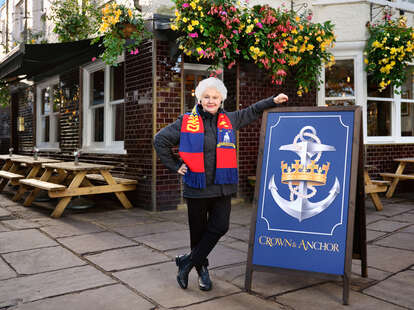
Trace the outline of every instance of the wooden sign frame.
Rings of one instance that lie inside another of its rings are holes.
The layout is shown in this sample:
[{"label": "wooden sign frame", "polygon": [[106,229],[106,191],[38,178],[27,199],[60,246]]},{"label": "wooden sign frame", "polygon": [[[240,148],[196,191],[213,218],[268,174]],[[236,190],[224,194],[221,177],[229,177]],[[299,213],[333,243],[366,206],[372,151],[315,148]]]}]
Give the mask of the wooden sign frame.
[{"label": "wooden sign frame", "polygon": [[[363,142],[362,119],[362,108],[357,106],[347,107],[289,107],[273,108],[264,112],[262,120],[256,175],[256,181],[250,229],[250,236],[245,278],[245,290],[251,291],[253,271],[263,271],[294,274],[297,273],[308,273],[326,279],[337,279],[342,276],[343,282],[343,304],[347,305],[349,301],[349,290],[352,262],[352,258],[361,260],[361,275],[367,278],[367,263],[365,209],[365,199],[363,173]],[[277,266],[270,266],[253,264],[253,253],[256,240],[256,229],[259,199],[261,184],[267,124],[270,113],[319,112],[345,112],[347,111],[353,112],[352,145],[350,174],[349,185],[348,208],[346,227],[346,244],[343,271],[342,275],[291,268],[285,268]]]}]

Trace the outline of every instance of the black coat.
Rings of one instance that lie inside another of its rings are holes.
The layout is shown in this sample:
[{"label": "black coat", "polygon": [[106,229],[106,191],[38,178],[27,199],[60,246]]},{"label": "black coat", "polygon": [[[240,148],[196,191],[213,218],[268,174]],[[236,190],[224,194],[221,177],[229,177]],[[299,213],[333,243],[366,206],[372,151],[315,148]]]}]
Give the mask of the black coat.
[{"label": "black coat", "polygon": [[[190,187],[184,183],[184,189],[183,196],[187,198],[199,198],[218,197],[232,194],[237,192],[237,184],[214,184],[216,165],[217,124],[217,119],[218,113],[214,115],[203,111],[201,105],[198,105],[198,111],[202,118],[204,127],[204,163],[206,178],[206,187],[201,189]],[[179,145],[181,126],[183,116],[180,116],[176,121],[159,131],[154,138],[154,146],[161,161],[165,166],[176,173],[183,162],[172,153],[171,148],[175,146]],[[260,101],[244,109],[233,112],[225,112],[232,124],[233,130],[237,130],[246,126],[261,116],[264,110],[268,108],[275,107],[272,97]]]}]

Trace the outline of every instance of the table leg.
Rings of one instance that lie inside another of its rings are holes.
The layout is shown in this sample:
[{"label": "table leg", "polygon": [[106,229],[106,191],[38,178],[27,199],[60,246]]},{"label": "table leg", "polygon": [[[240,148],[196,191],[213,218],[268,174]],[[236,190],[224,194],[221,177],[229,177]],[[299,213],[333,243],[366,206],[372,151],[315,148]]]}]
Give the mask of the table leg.
[{"label": "table leg", "polygon": [[[23,195],[26,191],[27,189],[24,185],[20,185],[18,190],[12,199],[12,201],[18,201]],[[26,177],[28,179],[36,177],[36,176],[42,167],[39,165],[35,165],[34,167],[33,165],[30,171]]]},{"label": "table leg", "polygon": [[[27,207],[28,206],[30,206],[33,201],[34,200],[41,189],[37,188],[34,188],[28,196],[24,202],[23,205]],[[44,181],[47,182],[52,174],[53,170],[53,169],[46,168],[40,179],[40,181]]]},{"label": "table leg", "polygon": [[[2,170],[10,172],[13,172],[17,170],[17,168],[15,164],[10,160],[9,160],[3,165]],[[5,178],[2,178],[0,184],[0,192],[3,191],[4,187],[8,184],[9,180]]]},{"label": "table leg", "polygon": [[[52,213],[51,216],[55,218],[59,218],[64,211],[67,206],[72,198],[71,196],[69,197],[62,197]],[[76,174],[68,188],[78,188],[79,186],[82,182],[86,174],[86,172],[85,171],[81,171]]]},{"label": "table leg", "polygon": [[[397,185],[399,181],[399,178],[395,177],[392,181],[392,182],[386,194],[386,198],[391,198],[393,195]],[[400,162],[400,163],[395,173],[396,174],[402,174],[405,168],[406,164],[405,162]]]},{"label": "table leg", "polygon": [[[370,196],[377,211],[381,211],[383,210],[383,206],[377,193],[369,193]],[[366,185],[371,185],[373,184],[369,176],[369,174],[367,170],[364,170],[364,180]]]},{"label": "table leg", "polygon": [[[132,208],[132,205],[128,198],[126,196],[124,192],[117,192],[113,193],[115,194],[123,206],[123,207],[127,209]],[[108,185],[113,185],[117,184],[115,180],[113,178],[109,171],[105,170],[101,170],[100,172],[106,181]]]}]

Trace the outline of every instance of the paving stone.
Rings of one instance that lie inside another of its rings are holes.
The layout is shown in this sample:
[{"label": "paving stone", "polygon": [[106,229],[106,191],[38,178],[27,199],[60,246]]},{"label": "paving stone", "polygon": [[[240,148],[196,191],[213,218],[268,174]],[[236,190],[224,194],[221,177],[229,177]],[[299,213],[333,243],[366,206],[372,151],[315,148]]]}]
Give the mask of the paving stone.
[{"label": "paving stone", "polygon": [[19,310],[74,310],[72,309],[81,310],[131,310],[135,309],[140,310],[145,310],[154,309],[154,305],[143,298],[132,292],[128,289],[121,285],[112,285],[101,288],[94,289],[72,294],[50,298],[21,305],[12,309]]},{"label": "paving stone", "polygon": [[374,223],[367,226],[367,227],[369,230],[373,230],[387,232],[393,232],[407,225],[406,223],[397,222],[389,220],[381,220]]},{"label": "paving stone", "polygon": [[56,246],[57,244],[55,241],[49,238],[42,233],[35,229],[27,229],[29,230],[12,231],[0,233],[0,253],[4,253],[45,247]]},{"label": "paving stone", "polygon": [[116,271],[124,269],[136,267],[163,262],[172,260],[167,256],[154,250],[152,250],[144,246],[135,246],[121,249],[106,251],[102,253],[93,255],[85,256],[88,260],[108,271]]},{"label": "paving stone", "polygon": [[157,234],[142,236],[133,239],[139,242],[147,245],[150,247],[163,251],[180,248],[188,247],[190,243],[189,238],[189,233],[188,230],[178,231]]},{"label": "paving stone", "polygon": [[67,237],[74,236],[82,235],[91,233],[103,231],[104,229],[92,223],[84,222],[71,219],[64,222],[58,222],[50,226],[43,227],[40,229],[55,238]]},{"label": "paving stone", "polygon": [[408,223],[414,224],[414,214],[412,213],[405,213],[405,214],[394,216],[389,219],[391,220],[398,221]]},{"label": "paving stone", "polygon": [[388,233],[376,231],[367,229],[366,234],[367,232],[367,242],[369,242],[386,235]]},{"label": "paving stone", "polygon": [[244,289],[244,284],[241,280],[238,280],[238,278],[242,278],[243,281],[244,281],[245,276],[246,266],[245,264],[238,264],[240,265],[227,266],[210,270],[210,273],[213,281],[215,277],[216,277],[236,285],[240,285],[240,283],[243,283],[243,285],[239,287]]},{"label": "paving stone", "polygon": [[377,213],[373,213],[369,214],[370,213],[366,214],[366,223],[367,225],[374,222],[381,220],[386,219],[386,217],[378,214]]},{"label": "paving stone", "polygon": [[157,222],[153,223],[145,224],[133,225],[135,226],[117,227],[113,229],[113,230],[125,236],[130,237],[135,237],[153,234],[184,230],[188,229],[187,225],[179,223],[171,222]]},{"label": "paving stone", "polygon": [[[298,272],[292,273],[288,273],[284,271],[278,272],[264,272],[254,271],[252,279],[252,291],[261,295],[267,297],[286,292],[303,288],[320,283],[326,282],[326,280],[318,278],[311,274],[302,274]],[[244,288],[245,284],[245,277],[237,277],[232,283],[239,287]]]},{"label": "paving stone", "polygon": [[401,232],[410,233],[414,233],[414,225],[412,225],[410,226],[405,228],[400,231]]},{"label": "paving stone", "polygon": [[121,209],[116,211],[112,211],[96,213],[84,214],[74,215],[70,218],[81,220],[90,220],[97,223],[108,227],[125,226],[129,226],[146,223],[152,223],[158,220],[154,218],[143,214],[138,214],[130,212],[121,212]]},{"label": "paving stone", "polygon": [[85,265],[86,263],[69,251],[61,247],[49,247],[51,248],[46,248],[31,250],[15,252],[3,255],[4,259],[20,274],[34,274],[42,272],[55,270],[77,266]]},{"label": "paving stone", "polygon": [[15,219],[13,220],[7,220],[3,221],[4,224],[14,230],[37,228],[41,226],[38,223],[31,221],[23,219]]},{"label": "paving stone", "polygon": [[136,289],[138,291],[167,308],[183,306],[188,305],[221,296],[225,296],[241,290],[232,285],[220,280],[215,280],[213,284],[214,286],[213,290],[206,292],[200,291],[198,287],[198,279],[197,274],[194,270],[190,273],[188,289],[184,290],[180,288],[176,281],[177,268],[175,263],[164,263],[155,265],[114,273],[114,276]]},{"label": "paving stone", "polygon": [[236,241],[232,242],[224,242],[223,244],[224,246],[233,248],[247,253],[248,249],[248,243],[246,242],[239,241]]},{"label": "paving stone", "polygon": [[78,253],[83,254],[106,250],[124,247],[128,246],[137,245],[133,242],[112,232],[100,232],[96,233],[71,237],[66,237],[58,239],[62,244],[74,251]]},{"label": "paving stone", "polygon": [[215,310],[220,309],[243,310],[253,310],[251,309],[265,310],[286,309],[285,307],[273,301],[268,300],[264,300],[252,295],[245,293],[240,293],[206,302],[188,307],[184,308],[187,310]]},{"label": "paving stone", "polygon": [[413,251],[414,249],[414,242],[412,234],[407,233],[397,232],[398,233],[394,233],[387,237],[381,239],[375,242],[374,243],[374,244],[379,245],[396,248],[409,250]]},{"label": "paving stone", "polygon": [[[385,271],[379,270],[375,268],[368,267],[367,269],[368,277],[366,278],[373,280],[380,281],[386,278],[392,274],[392,273]],[[359,260],[353,260],[352,265],[352,276],[355,277],[361,277],[361,261]]]},{"label": "paving stone", "polygon": [[[405,213],[413,208],[413,206],[411,205],[406,205],[402,204],[398,203],[400,204],[389,204],[385,205],[382,211],[379,211],[380,215],[389,217],[392,216],[398,215],[404,213]],[[385,199],[381,200],[384,201],[384,200]]]},{"label": "paving stone", "polygon": [[381,270],[390,272],[394,273],[402,270],[407,268],[413,264],[414,260],[414,252],[399,249],[384,247],[373,245],[367,245],[367,256],[368,266],[376,268]]},{"label": "paving stone", "polygon": [[0,232],[10,231],[10,229],[2,224],[2,222],[0,222]]},{"label": "paving stone", "polygon": [[82,266],[56,271],[21,277],[0,281],[0,308],[16,304],[16,301],[28,302],[72,292],[114,283],[114,280],[90,266]]},{"label": "paving stone", "polygon": [[239,263],[245,263],[247,260],[247,253],[218,244],[213,250],[208,257],[210,266],[210,268],[215,268],[221,266],[234,264]]},{"label": "paving stone", "polygon": [[235,228],[230,228],[230,229],[227,234],[227,235],[231,237],[245,242],[249,242],[250,232],[249,228],[243,227],[237,227]]},{"label": "paving stone", "polygon": [[241,207],[239,208],[232,208],[231,212],[230,221],[232,223],[243,225],[250,225],[251,221],[252,212],[253,208],[251,207]]},{"label": "paving stone", "polygon": [[7,218],[11,216],[13,215],[7,210],[3,208],[0,208],[0,219]]},{"label": "paving stone", "polygon": [[318,285],[276,297],[276,301],[282,304],[287,305],[292,309],[299,310],[341,309],[346,310],[358,309],[371,310],[385,309],[390,310],[402,310],[402,308],[366,295],[350,290],[349,305],[342,305],[342,286],[336,285],[332,283],[328,283],[326,284]]},{"label": "paving stone", "polygon": [[380,299],[388,301],[393,303],[410,309],[414,309],[414,271],[410,270],[406,270],[390,277],[367,289],[363,291],[365,293],[369,295],[374,296]]},{"label": "paving stone", "polygon": [[0,257],[0,280],[2,280],[14,277],[16,276],[16,274]]}]

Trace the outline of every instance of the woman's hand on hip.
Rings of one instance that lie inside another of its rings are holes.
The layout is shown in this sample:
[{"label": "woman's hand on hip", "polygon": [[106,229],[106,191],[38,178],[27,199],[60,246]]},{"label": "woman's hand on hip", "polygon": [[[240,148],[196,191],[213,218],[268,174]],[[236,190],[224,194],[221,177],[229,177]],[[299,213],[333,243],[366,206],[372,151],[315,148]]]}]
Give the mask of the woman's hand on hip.
[{"label": "woman's hand on hip", "polygon": [[280,104],[288,101],[288,96],[282,93],[278,94],[275,98],[274,96],[273,101],[275,104]]},{"label": "woman's hand on hip", "polygon": [[187,168],[186,164],[182,164],[178,170],[177,169],[177,173],[181,175],[185,175],[187,172]]}]

